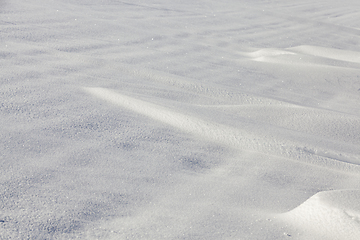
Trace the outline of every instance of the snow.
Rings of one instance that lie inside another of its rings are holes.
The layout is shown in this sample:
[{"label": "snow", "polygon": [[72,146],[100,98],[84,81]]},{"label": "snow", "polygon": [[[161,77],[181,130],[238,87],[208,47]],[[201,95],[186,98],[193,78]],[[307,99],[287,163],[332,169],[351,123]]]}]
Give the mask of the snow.
[{"label": "snow", "polygon": [[356,190],[341,190],[335,191],[328,191],[317,193],[298,207],[290,211],[279,216],[283,221],[292,222],[296,225],[306,230],[305,234],[309,234],[308,239],[317,237],[323,239],[344,239],[345,236],[348,239],[357,239],[360,234],[359,222],[360,218],[360,205],[358,200],[359,198],[360,191]]},{"label": "snow", "polygon": [[336,239],[360,239],[360,207],[358,203],[360,187],[360,38],[359,3],[353,0],[337,1],[282,0],[268,1],[184,1],[142,0],[130,1],[105,0],[78,1],[0,0],[0,100],[0,142],[1,164],[0,239]]}]

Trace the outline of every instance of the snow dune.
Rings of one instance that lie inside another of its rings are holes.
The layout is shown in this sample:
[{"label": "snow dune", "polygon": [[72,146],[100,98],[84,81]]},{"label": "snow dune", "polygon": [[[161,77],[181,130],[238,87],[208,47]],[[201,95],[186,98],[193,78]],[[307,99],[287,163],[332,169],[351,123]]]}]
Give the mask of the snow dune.
[{"label": "snow dune", "polygon": [[296,47],[290,48],[294,51],[298,51],[297,52],[310,55],[338,60],[342,61],[360,63],[360,53],[358,52],[344,50],[331,48],[326,48],[314,46],[298,46],[300,47]]},{"label": "snow dune", "polygon": [[[338,169],[345,169],[348,171],[354,171],[360,174],[360,167],[357,166],[360,164],[360,159],[355,155],[343,158],[341,154],[331,153],[331,150],[313,150],[307,146],[301,147],[302,142],[293,142],[286,140],[283,142],[279,139],[270,138],[265,135],[257,134],[217,124],[213,124],[193,117],[174,112],[153,104],[122,95],[107,89],[99,88],[85,88],[86,91],[97,97],[146,116],[184,131],[210,141],[239,149],[259,152],[293,158],[297,160],[302,159],[317,158],[316,161],[307,160],[313,164]],[[309,156],[303,156],[301,155],[311,155]],[[346,162],[355,164],[347,164]]]},{"label": "snow dune", "polygon": [[293,224],[302,230],[307,235],[308,239],[314,239],[318,238],[325,239],[358,239],[360,235],[360,207],[359,198],[360,190],[339,190],[337,191],[331,191],[321,192],[316,194],[295,209],[283,214],[279,215],[280,219],[288,223]]},{"label": "snow dune", "polygon": [[[260,135],[254,135],[231,128],[217,124],[212,124],[193,117],[174,112],[153,104],[122,95],[107,89],[97,88],[85,88],[86,91],[99,98],[128,109],[174,127],[191,134],[209,141],[243,150],[249,150],[291,158],[291,155],[295,155],[297,160],[303,160],[303,152],[323,157],[329,159],[321,166],[338,170],[359,172],[357,165],[350,165],[343,163],[347,161],[354,162],[354,158],[344,159],[332,155],[326,152],[315,151],[296,148],[297,152],[290,154],[291,146],[299,146],[299,143],[288,143],[274,142],[265,138],[259,139]],[[360,235],[360,206],[358,202],[360,191],[330,191],[317,193],[298,207],[275,218],[294,225],[296,229],[309,238],[336,239],[343,239],[345,235],[347,239],[357,239]],[[318,159],[311,164],[321,165]],[[289,152],[285,153],[280,148],[284,148]],[[330,162],[335,160],[335,164]]]},{"label": "snow dune", "polygon": [[300,46],[296,47],[293,47],[282,50],[283,49],[262,49],[252,52],[243,54],[249,57],[255,61],[266,62],[280,63],[285,64],[302,64],[316,66],[316,65],[321,66],[334,67],[338,68],[340,67],[353,68],[358,69],[360,61],[360,53],[358,52],[335,49],[336,48],[326,48],[315,46]]},{"label": "snow dune", "polygon": [[75,1],[0,0],[0,143],[0,239],[310,239],[360,239],[360,208],[358,203],[360,187],[360,31],[359,2],[350,0],[340,1],[281,0],[269,1],[138,0],[134,1],[103,0]]}]

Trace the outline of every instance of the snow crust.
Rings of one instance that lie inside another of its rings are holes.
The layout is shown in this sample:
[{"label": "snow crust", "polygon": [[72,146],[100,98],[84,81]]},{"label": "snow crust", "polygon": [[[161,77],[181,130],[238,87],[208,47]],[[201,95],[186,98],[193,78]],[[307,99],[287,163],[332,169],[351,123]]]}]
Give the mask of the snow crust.
[{"label": "snow crust", "polygon": [[72,1],[0,0],[0,234],[0,239],[277,239],[360,239],[360,30],[359,2],[352,0],[337,1],[283,0],[266,1],[140,0],[129,1],[107,0]]}]

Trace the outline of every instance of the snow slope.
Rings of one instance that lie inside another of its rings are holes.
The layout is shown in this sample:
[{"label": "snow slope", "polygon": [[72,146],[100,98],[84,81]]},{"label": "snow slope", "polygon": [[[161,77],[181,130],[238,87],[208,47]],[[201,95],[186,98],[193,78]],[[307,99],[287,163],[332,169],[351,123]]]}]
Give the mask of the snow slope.
[{"label": "snow slope", "polygon": [[298,207],[291,211],[280,215],[279,218],[296,226],[302,228],[308,239],[353,239],[357,239],[360,235],[360,205],[358,200],[360,196],[358,190],[338,190],[336,191],[328,191],[317,193]]},{"label": "snow slope", "polygon": [[118,0],[78,1],[0,0],[0,124],[1,181],[0,188],[0,239],[360,239],[360,207],[358,203],[360,187],[360,26],[359,3],[353,0],[337,1],[282,0],[268,1],[208,1]]}]

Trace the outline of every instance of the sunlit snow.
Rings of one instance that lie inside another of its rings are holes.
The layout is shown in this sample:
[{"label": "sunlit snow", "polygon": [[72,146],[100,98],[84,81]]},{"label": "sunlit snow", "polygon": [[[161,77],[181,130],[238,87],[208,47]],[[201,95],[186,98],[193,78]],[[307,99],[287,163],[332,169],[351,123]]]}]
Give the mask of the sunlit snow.
[{"label": "sunlit snow", "polygon": [[281,0],[227,0],[223,1],[181,0],[136,0],[132,1],[100,0],[78,1],[0,0],[0,135],[1,172],[0,177],[0,239],[292,239],[307,240],[360,239],[360,2],[352,0],[337,1]]}]

